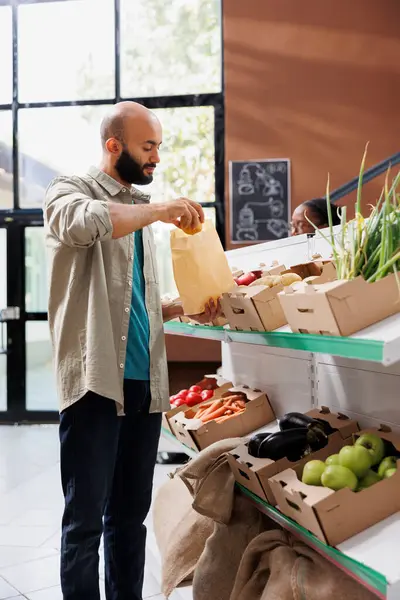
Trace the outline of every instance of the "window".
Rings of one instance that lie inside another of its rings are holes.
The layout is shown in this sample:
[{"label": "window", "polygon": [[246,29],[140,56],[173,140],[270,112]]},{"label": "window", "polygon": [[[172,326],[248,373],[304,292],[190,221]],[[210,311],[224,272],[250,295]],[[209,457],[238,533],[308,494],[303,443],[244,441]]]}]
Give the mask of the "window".
[{"label": "window", "polygon": [[10,209],[13,205],[13,179],[12,136],[12,115],[10,110],[0,111],[0,209]]},{"label": "window", "polygon": [[50,410],[58,410],[58,402],[52,356],[49,327],[47,322],[37,322],[33,321],[26,324],[26,368],[27,366],[26,380],[27,396],[26,401],[27,409],[39,411]]},{"label": "window", "polygon": [[142,97],[190,94],[203,94],[221,91],[221,47],[220,0],[121,0],[121,90],[124,97]]},{"label": "window", "polygon": [[12,58],[12,17],[11,8],[8,6],[0,6],[0,70],[1,74],[0,97],[0,104],[10,104],[12,100],[12,83],[13,79]]},{"label": "window", "polygon": [[46,312],[48,300],[48,286],[47,267],[45,245],[44,232],[42,227],[27,227],[25,230],[25,310],[32,313],[37,312]]},{"label": "window", "polygon": [[59,174],[83,174],[92,163],[97,163],[101,156],[99,125],[108,107],[104,106],[76,106],[23,109],[19,111],[19,134],[20,206],[25,208],[42,207],[45,189],[51,180]]},{"label": "window", "polygon": [[111,98],[115,97],[114,21],[114,0],[67,0],[69,1],[26,5],[19,7],[18,24],[18,52],[19,102],[43,102]]}]

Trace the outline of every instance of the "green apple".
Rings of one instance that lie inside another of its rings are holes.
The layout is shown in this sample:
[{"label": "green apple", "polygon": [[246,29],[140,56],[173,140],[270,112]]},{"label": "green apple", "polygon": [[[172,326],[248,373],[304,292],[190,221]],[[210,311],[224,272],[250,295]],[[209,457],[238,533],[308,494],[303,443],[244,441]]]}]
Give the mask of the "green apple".
[{"label": "green apple", "polygon": [[328,466],[335,465],[340,465],[339,454],[333,454],[326,459],[325,464]]},{"label": "green apple", "polygon": [[384,474],[384,478],[389,478],[393,476],[396,473],[397,469],[395,468],[389,468],[391,469],[387,469]]},{"label": "green apple", "polygon": [[340,450],[339,455],[340,465],[349,469],[359,478],[362,478],[372,466],[372,459],[368,450],[362,445],[356,445],[352,446],[345,446]]},{"label": "green apple", "polygon": [[321,477],[326,467],[325,462],[318,460],[310,460],[304,467],[302,477],[302,482],[308,485],[321,486]]},{"label": "green apple", "polygon": [[349,469],[343,466],[337,465],[332,465],[327,467],[322,475],[321,480],[323,486],[331,489],[336,491],[345,488],[349,488],[354,491],[357,487],[358,482],[357,478],[353,472]]},{"label": "green apple", "polygon": [[385,447],[383,439],[375,434],[371,433],[365,433],[360,436],[355,442],[355,446],[360,446],[366,448],[370,454],[372,458],[372,466],[379,464],[383,460],[385,453]]},{"label": "green apple", "polygon": [[383,477],[385,473],[388,469],[395,469],[397,464],[397,458],[393,456],[391,456],[383,459],[381,463],[379,464],[378,473],[380,477]]},{"label": "green apple", "polygon": [[372,485],[373,485],[381,480],[381,477],[374,471],[370,469],[371,470],[368,470],[366,474],[360,479],[358,488],[366,489]]}]

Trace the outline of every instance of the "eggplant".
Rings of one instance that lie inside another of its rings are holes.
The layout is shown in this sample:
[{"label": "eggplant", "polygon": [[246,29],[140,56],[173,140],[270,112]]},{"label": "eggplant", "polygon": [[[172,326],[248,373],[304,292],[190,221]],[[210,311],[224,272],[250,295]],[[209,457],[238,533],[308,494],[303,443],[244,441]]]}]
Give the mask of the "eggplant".
[{"label": "eggplant", "polygon": [[250,455],[254,457],[258,457],[259,455],[259,448],[261,443],[265,440],[265,439],[274,434],[265,432],[263,433],[258,433],[253,435],[250,439],[248,443],[248,451]]},{"label": "eggplant", "polygon": [[286,457],[292,462],[299,460],[307,454],[324,447],[328,442],[327,436],[319,429],[316,430],[305,427],[300,427],[276,432],[263,439],[258,448],[258,458],[267,458],[276,461]]},{"label": "eggplant", "polygon": [[295,412],[291,412],[284,415],[279,421],[279,426],[281,431],[285,431],[296,428],[300,428],[304,427],[309,428],[320,428],[326,435],[330,435],[336,431],[328,422],[322,419],[317,418],[313,418],[309,416],[302,413]]}]

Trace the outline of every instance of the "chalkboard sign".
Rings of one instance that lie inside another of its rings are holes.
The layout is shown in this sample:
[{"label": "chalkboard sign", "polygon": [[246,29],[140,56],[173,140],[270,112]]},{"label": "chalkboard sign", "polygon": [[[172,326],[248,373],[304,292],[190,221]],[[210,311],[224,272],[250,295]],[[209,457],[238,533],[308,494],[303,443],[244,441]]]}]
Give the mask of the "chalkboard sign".
[{"label": "chalkboard sign", "polygon": [[290,204],[290,161],[286,159],[266,159],[255,161],[233,161],[229,162],[230,178],[231,243],[238,243],[263,242],[282,239],[288,236],[291,215]]}]

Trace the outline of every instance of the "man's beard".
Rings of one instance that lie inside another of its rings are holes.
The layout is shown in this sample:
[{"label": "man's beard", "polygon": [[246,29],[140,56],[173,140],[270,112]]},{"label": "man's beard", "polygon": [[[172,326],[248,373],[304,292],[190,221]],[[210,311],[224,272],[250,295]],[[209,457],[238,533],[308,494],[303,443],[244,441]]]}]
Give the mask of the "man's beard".
[{"label": "man's beard", "polygon": [[149,163],[142,166],[132,157],[128,151],[124,148],[121,153],[115,165],[116,170],[123,181],[130,184],[143,185],[150,184],[153,180],[153,175],[146,175],[143,169],[151,167],[155,168],[156,164]]}]

